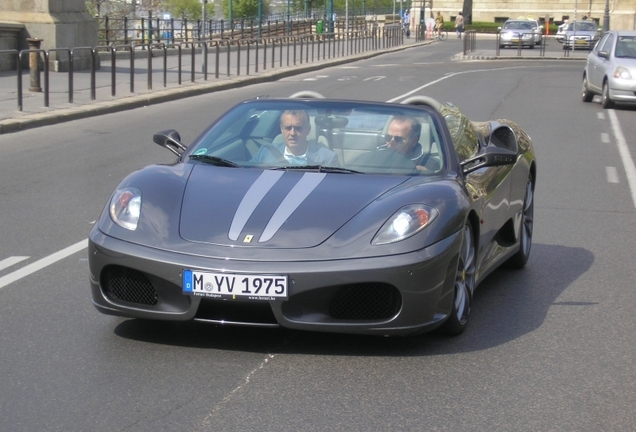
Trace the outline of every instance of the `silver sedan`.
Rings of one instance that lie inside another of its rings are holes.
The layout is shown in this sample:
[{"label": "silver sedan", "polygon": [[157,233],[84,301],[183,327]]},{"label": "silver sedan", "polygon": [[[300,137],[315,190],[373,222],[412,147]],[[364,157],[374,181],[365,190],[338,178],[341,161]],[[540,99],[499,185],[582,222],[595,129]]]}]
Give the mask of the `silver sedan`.
[{"label": "silver sedan", "polygon": [[595,94],[600,94],[602,98],[602,107],[607,108],[612,108],[616,102],[625,102],[636,103],[636,31],[609,31],[603,35],[599,42],[589,54],[583,75],[582,98],[583,102],[591,102]]}]

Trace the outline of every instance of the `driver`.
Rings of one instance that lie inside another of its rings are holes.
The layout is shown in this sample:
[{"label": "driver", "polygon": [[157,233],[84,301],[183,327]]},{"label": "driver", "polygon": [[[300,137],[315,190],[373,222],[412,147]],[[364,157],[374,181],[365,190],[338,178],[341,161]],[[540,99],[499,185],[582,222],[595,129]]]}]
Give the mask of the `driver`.
[{"label": "driver", "polygon": [[330,149],[322,145],[307,140],[307,136],[311,130],[311,126],[308,115],[305,111],[299,110],[287,110],[282,113],[280,120],[280,128],[284,143],[274,143],[271,145],[262,147],[254,158],[256,162],[265,163],[276,163],[281,161],[281,155],[290,165],[319,165],[329,167],[335,167],[339,166],[338,156]]}]

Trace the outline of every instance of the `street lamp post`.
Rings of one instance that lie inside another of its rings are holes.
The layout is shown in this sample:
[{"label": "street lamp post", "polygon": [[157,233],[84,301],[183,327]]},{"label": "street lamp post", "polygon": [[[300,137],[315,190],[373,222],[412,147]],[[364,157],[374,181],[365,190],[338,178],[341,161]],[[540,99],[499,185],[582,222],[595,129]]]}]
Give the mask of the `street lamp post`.
[{"label": "street lamp post", "polygon": [[609,5],[609,0],[605,0],[605,7],[603,21],[603,31],[606,32],[610,30],[610,19],[609,14],[610,10]]}]

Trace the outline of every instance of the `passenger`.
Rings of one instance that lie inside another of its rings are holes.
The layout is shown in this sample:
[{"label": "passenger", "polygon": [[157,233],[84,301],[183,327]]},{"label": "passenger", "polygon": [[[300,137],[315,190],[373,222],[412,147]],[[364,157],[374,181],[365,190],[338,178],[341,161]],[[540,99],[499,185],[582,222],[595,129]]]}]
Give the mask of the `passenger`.
[{"label": "passenger", "polygon": [[418,160],[422,155],[423,151],[419,142],[421,131],[421,124],[414,118],[403,116],[398,116],[393,119],[389,125],[385,139],[387,144],[387,148],[400,152],[411,160]]},{"label": "passenger", "polygon": [[428,172],[439,168],[437,167],[433,168],[421,165],[426,158],[423,158],[424,152],[422,146],[419,142],[422,128],[421,123],[414,118],[405,116],[397,116],[390,123],[385,137],[386,147],[402,154],[415,163],[417,171]]},{"label": "passenger", "polygon": [[308,142],[307,138],[311,128],[308,114],[304,111],[300,110],[288,110],[283,112],[280,119],[280,127],[282,136],[284,142],[276,143],[261,147],[254,160],[260,163],[272,163],[283,162],[282,158],[292,165],[318,165],[330,167],[335,167],[339,166],[338,156],[330,149],[314,142]]}]

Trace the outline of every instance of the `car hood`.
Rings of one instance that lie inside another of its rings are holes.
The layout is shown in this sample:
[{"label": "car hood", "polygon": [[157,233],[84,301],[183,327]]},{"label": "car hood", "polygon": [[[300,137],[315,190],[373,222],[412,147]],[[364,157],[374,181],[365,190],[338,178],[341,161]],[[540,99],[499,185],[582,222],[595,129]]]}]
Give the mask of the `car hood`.
[{"label": "car hood", "polygon": [[391,189],[406,181],[409,177],[393,176],[373,176],[358,174],[341,174],[317,172],[222,168],[197,165],[192,171],[186,186],[181,211],[179,234],[183,239],[192,242],[229,246],[280,248],[307,248],[316,246],[324,242],[365,207]]}]

